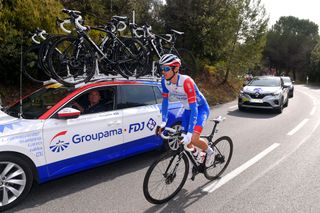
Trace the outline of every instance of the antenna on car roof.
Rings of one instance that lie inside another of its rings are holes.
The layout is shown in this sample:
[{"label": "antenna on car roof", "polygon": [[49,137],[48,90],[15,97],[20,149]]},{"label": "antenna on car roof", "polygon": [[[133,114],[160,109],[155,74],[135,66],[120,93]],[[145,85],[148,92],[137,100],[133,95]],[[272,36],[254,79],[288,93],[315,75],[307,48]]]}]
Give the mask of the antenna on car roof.
[{"label": "antenna on car roof", "polygon": [[21,41],[20,56],[20,89],[19,94],[20,98],[19,105],[20,103],[19,110],[19,118],[22,118],[23,113],[22,100],[22,79],[23,75],[22,77],[23,71],[22,72],[23,60],[23,33],[21,36]]}]

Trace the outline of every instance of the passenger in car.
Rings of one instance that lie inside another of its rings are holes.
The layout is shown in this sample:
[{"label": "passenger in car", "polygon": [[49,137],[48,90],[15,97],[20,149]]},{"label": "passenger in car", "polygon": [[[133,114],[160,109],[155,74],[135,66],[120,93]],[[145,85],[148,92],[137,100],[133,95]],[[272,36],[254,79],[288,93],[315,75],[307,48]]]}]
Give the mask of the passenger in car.
[{"label": "passenger in car", "polygon": [[84,107],[77,103],[78,102],[73,103],[73,107],[74,106],[79,109],[82,114],[88,114],[93,113],[102,112],[106,110],[105,106],[101,103],[101,97],[99,91],[95,90],[93,90],[89,92],[88,99],[88,105]]}]

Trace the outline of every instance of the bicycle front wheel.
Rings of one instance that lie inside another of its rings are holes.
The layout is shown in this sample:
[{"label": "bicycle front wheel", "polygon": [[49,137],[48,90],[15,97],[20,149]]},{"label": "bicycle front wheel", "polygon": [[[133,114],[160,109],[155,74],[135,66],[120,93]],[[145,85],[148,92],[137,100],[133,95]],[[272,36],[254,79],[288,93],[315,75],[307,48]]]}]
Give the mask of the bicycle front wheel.
[{"label": "bicycle front wheel", "polygon": [[209,180],[213,180],[219,177],[225,170],[229,164],[232,157],[233,149],[233,144],[231,138],[227,136],[224,136],[219,138],[210,145],[213,150],[214,148],[215,154],[215,160],[213,164],[209,167],[205,169],[204,173],[205,177]]},{"label": "bicycle front wheel", "polygon": [[189,164],[188,159],[184,153],[172,152],[168,152],[163,155],[150,166],[145,176],[143,184],[143,190],[145,198],[151,203],[156,204],[161,204],[166,202],[173,198],[181,189],[185,183],[188,175],[189,168]]},{"label": "bicycle front wheel", "polygon": [[52,76],[59,82],[67,86],[73,86],[79,83],[88,82],[93,76],[95,72],[96,66],[96,60],[95,53],[88,42],[79,38],[70,36],[71,37],[63,37],[57,40],[50,48],[48,57],[49,61],[49,66]]}]

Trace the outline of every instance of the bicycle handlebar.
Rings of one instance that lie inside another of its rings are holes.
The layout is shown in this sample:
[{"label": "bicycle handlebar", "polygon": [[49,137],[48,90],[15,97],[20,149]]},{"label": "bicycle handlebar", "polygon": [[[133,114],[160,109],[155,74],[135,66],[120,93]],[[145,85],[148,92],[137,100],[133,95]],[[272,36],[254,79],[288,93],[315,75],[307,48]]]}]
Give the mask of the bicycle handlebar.
[{"label": "bicycle handlebar", "polygon": [[[174,135],[175,134],[177,133],[177,130],[174,129],[169,127],[165,127],[165,129],[164,130]],[[160,135],[162,138],[167,140],[171,138],[173,136],[171,135],[167,135],[169,136],[164,135],[164,131],[162,131],[162,133]]]},{"label": "bicycle handlebar", "polygon": [[57,17],[56,18],[56,23],[62,30],[63,31],[69,34],[71,33],[71,30],[67,30],[64,26],[64,24],[71,24],[71,20],[69,19],[62,20]]},{"label": "bicycle handlebar", "polygon": [[39,44],[40,44],[40,41],[39,41],[34,38],[38,35],[36,34],[34,34],[31,38],[34,43]]},{"label": "bicycle handlebar", "polygon": [[80,24],[79,21],[82,21],[82,17],[79,15],[75,20],[75,24],[77,28],[83,30],[84,31],[88,30],[88,27],[86,27]]}]

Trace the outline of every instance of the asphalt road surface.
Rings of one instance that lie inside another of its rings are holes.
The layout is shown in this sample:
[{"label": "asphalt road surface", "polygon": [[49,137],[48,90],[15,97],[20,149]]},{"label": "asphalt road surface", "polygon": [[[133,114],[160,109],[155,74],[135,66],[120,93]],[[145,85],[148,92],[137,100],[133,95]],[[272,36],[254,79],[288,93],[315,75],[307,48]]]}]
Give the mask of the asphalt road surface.
[{"label": "asphalt road surface", "polygon": [[[233,139],[234,147],[233,157],[229,166],[221,179],[211,182],[205,179],[203,175],[197,175],[195,181],[188,180],[182,190],[174,199],[163,205],[152,205],[145,200],[142,189],[143,179],[148,167],[160,154],[156,151],[143,154],[118,162],[83,172],[40,185],[35,185],[27,198],[20,205],[7,212],[100,212],[165,212],[270,212],[320,212],[320,94],[320,87],[314,87],[303,85],[296,85],[294,97],[289,100],[289,106],[283,110],[283,114],[278,114],[265,110],[251,110],[243,113],[238,110],[236,101],[214,107],[211,113],[211,118],[221,115],[227,119],[218,126],[219,131],[216,137],[227,135]],[[207,123],[205,132],[209,132],[213,124]]]}]

